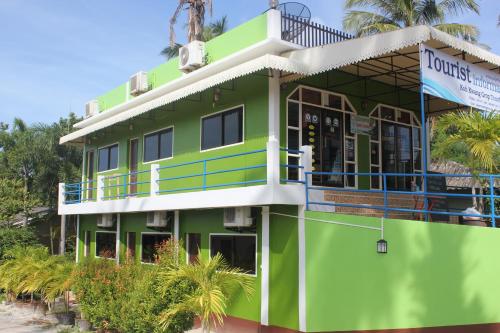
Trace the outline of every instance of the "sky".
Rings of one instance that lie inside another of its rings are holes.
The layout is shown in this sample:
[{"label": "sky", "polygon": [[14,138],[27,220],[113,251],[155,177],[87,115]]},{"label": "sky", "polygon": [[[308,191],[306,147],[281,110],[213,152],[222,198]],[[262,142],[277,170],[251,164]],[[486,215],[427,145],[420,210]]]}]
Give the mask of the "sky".
[{"label": "sky", "polygon": [[[127,81],[132,74],[155,67],[166,60],[159,53],[168,43],[169,20],[179,0],[0,0],[0,110],[0,122],[11,123],[14,117],[20,117],[30,124],[55,121],[71,112],[83,115],[86,102]],[[470,14],[449,18],[450,22],[477,24],[481,32],[480,41],[490,46],[493,53],[500,54],[500,28],[496,28],[500,7],[500,0],[477,0],[481,7],[481,15]],[[214,0],[213,20],[228,15],[230,29],[260,14],[267,9],[268,0]],[[342,29],[343,0],[300,0],[311,9],[313,20],[338,29]],[[185,39],[185,33],[182,29],[185,16],[179,19],[177,35],[181,44]]]}]

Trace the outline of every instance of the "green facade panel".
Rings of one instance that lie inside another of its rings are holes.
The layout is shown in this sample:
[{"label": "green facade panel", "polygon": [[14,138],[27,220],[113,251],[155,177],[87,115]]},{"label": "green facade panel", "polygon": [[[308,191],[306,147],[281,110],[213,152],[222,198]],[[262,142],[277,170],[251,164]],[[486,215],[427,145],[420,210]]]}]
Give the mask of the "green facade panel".
[{"label": "green facade panel", "polygon": [[[500,322],[500,316],[497,307],[500,296],[500,286],[496,282],[500,273],[497,255],[500,251],[500,231],[496,229],[411,221],[387,220],[385,224],[385,238],[388,242],[388,254],[377,254],[376,241],[380,239],[380,232],[306,220],[306,255],[307,331],[313,332],[411,328]],[[376,218],[316,212],[306,212],[307,218],[353,223],[361,225],[380,226],[380,219]]]}]

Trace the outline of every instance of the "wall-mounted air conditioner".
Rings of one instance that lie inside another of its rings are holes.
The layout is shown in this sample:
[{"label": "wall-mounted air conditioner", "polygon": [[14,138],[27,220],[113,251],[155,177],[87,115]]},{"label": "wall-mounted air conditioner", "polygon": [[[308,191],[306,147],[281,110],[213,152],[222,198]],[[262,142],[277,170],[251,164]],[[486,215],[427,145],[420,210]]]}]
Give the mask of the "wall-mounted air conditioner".
[{"label": "wall-mounted air conditioner", "polygon": [[173,212],[167,211],[157,211],[153,212],[148,212],[147,217],[146,226],[152,228],[163,228],[167,227],[168,223],[172,221],[173,219]]},{"label": "wall-mounted air conditioner", "polygon": [[130,89],[130,94],[136,96],[148,91],[149,85],[148,87],[148,83],[147,72],[142,71],[137,73],[130,77],[129,83]]},{"label": "wall-mounted air conditioner", "polygon": [[93,116],[99,113],[99,105],[97,100],[91,100],[85,104],[85,118],[88,118]]},{"label": "wall-mounted air conditioner", "polygon": [[179,49],[179,70],[180,70],[186,73],[190,72],[204,65],[205,63],[205,43],[200,41],[193,41]]},{"label": "wall-mounted air conditioner", "polygon": [[254,219],[252,215],[251,207],[233,207],[229,208],[224,208],[224,227],[229,228],[236,228],[251,227],[254,223]]},{"label": "wall-mounted air conditioner", "polygon": [[97,227],[104,228],[112,228],[117,220],[117,215],[115,214],[100,214],[102,215],[97,215]]}]

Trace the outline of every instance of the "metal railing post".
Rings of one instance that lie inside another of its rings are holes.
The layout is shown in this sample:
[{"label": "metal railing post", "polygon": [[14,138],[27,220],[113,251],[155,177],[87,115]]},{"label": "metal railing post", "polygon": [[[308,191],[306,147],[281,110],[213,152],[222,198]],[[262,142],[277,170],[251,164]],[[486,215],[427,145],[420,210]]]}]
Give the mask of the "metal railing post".
[{"label": "metal railing post", "polygon": [[496,218],[495,220],[496,215],[495,208],[494,181],[494,176],[492,175],[489,176],[490,186],[490,199],[491,219],[491,227],[495,228],[496,226]]},{"label": "metal railing post", "polygon": [[158,195],[160,190],[160,186],[159,182],[160,176],[159,164],[151,164],[150,179],[150,196],[154,197]]},{"label": "metal railing post", "polygon": [[128,175],[126,174],[124,175],[123,176],[123,186],[122,184],[123,190],[123,197],[126,198],[128,193],[127,192],[127,177]]},{"label": "metal railing post", "polygon": [[304,181],[305,185],[305,191],[306,207],[307,212],[309,209],[309,177],[310,173],[309,172],[305,172],[305,177]]},{"label": "metal railing post", "polygon": [[105,177],[101,175],[100,174],[97,178],[97,196],[96,201],[103,201],[104,193],[104,179]]},{"label": "metal railing post", "polygon": [[388,209],[387,211],[388,205],[388,201],[387,184],[387,175],[385,174],[382,175],[383,179],[384,203],[384,218],[388,218]]}]

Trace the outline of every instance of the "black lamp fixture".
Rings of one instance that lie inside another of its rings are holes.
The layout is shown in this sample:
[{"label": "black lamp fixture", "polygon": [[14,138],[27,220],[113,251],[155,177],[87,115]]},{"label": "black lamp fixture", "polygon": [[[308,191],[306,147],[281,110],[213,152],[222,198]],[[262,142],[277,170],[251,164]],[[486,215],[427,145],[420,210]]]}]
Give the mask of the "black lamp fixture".
[{"label": "black lamp fixture", "polygon": [[382,240],[377,241],[377,253],[384,254],[388,253],[387,252],[387,241],[383,240],[385,239],[380,239]]}]

